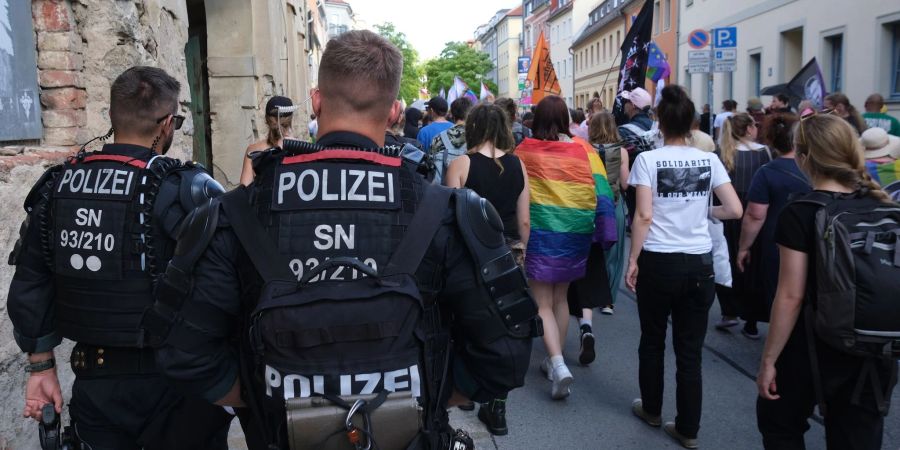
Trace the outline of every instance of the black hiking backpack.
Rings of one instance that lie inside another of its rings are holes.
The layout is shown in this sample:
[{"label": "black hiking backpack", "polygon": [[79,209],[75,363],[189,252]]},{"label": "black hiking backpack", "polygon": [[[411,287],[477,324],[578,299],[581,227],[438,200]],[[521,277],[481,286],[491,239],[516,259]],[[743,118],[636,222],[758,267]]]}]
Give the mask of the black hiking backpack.
[{"label": "black hiking backpack", "polygon": [[833,348],[856,356],[900,359],[900,205],[893,203],[882,203],[860,193],[844,195],[813,192],[796,201],[815,204],[819,207],[815,218],[816,236],[816,250],[814,266],[816,277],[816,294],[811,300],[813,319],[810,324],[818,337]]},{"label": "black hiking backpack", "polygon": [[[222,197],[222,203],[234,231],[264,282],[244,333],[252,362],[242,364],[245,376],[264,383],[255,385],[250,405],[265,428],[287,420],[287,442],[278,442],[275,446],[296,449],[323,449],[364,448],[367,441],[373,449],[419,448],[411,443],[433,439],[434,424],[430,422],[437,412],[423,411],[422,406],[436,405],[442,393],[431,388],[432,377],[444,378],[445,367],[435,367],[428,356],[425,307],[414,276],[449,205],[451,189],[429,185],[406,233],[384,268],[378,271],[352,257],[331,258],[305,274],[298,283],[250,205],[246,189],[239,188]],[[272,417],[270,411],[284,409],[286,416]],[[269,443],[282,440],[266,432]],[[352,445],[354,438],[361,442],[360,447]]]}]

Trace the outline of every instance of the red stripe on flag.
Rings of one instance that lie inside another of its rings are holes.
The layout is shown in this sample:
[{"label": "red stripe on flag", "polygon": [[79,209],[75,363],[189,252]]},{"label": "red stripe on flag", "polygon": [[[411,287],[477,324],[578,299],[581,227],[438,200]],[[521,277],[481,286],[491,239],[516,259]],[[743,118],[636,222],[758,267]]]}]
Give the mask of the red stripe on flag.
[{"label": "red stripe on flag", "polygon": [[397,167],[401,166],[401,159],[398,157],[391,157],[372,152],[368,152],[351,150],[324,150],[318,152],[307,154],[296,155],[284,158],[281,164],[293,164],[324,160],[339,159],[362,160],[367,161],[386,166]]}]

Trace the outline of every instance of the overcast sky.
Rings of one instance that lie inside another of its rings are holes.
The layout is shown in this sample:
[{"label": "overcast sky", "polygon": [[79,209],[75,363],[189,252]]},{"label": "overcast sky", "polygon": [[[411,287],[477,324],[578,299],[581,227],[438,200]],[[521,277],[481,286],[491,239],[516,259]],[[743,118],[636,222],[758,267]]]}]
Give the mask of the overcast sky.
[{"label": "overcast sky", "polygon": [[347,0],[355,13],[360,15],[370,27],[386,22],[392,22],[398,30],[405,33],[413,47],[418,50],[422,61],[439,55],[447,41],[465,41],[473,38],[476,27],[489,21],[499,9],[511,9],[521,4],[521,0],[453,0],[445,1],[423,0]]}]

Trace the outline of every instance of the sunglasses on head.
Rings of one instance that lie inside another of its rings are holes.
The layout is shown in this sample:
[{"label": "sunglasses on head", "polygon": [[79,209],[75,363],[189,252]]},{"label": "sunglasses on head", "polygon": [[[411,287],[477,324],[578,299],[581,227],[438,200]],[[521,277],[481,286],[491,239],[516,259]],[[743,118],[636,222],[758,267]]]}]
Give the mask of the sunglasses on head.
[{"label": "sunglasses on head", "polygon": [[158,125],[171,116],[174,122],[174,130],[180,130],[182,126],[186,116],[174,114],[168,114],[155,121]]}]

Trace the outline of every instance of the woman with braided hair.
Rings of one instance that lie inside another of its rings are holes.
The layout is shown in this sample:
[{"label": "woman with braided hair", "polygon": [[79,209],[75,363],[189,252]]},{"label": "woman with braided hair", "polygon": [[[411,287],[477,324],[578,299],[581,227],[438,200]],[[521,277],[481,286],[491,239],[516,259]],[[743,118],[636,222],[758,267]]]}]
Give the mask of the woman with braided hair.
[{"label": "woman with braided hair", "polygon": [[[890,398],[897,374],[897,363],[891,360],[865,358],[836,350],[816,334],[809,343],[806,319],[801,312],[807,298],[817,298],[816,266],[818,233],[815,219],[820,206],[806,201],[796,201],[786,205],[779,218],[775,233],[780,255],[778,286],[771,312],[771,322],[757,378],[758,393],[757,408],[758,425],[766,449],[805,449],[803,435],[809,427],[807,422],[818,399],[827,407],[824,413],[827,449],[881,449],[884,419],[880,411],[879,397]],[[819,114],[810,111],[794,126],[793,139],[797,164],[812,182],[815,193],[831,195],[836,208],[874,209],[891,201],[866,171],[855,131],[845,120],[835,115]],[[864,364],[873,363],[879,382],[858,384]],[[821,398],[817,399],[817,386],[821,388]],[[813,360],[819,368],[813,371]]]}]

